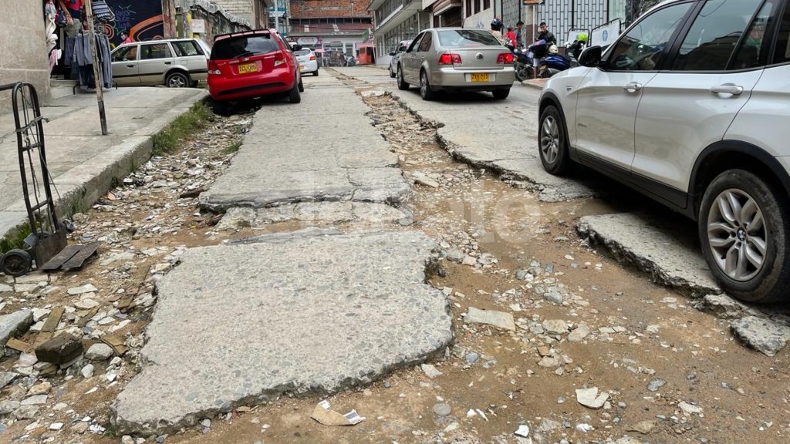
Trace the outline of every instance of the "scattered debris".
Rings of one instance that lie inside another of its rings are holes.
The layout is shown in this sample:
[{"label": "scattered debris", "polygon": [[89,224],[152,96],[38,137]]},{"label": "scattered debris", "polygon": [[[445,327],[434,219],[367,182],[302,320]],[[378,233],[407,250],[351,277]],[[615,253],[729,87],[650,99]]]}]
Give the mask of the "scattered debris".
[{"label": "scattered debris", "polygon": [[330,404],[327,400],[323,400],[316,406],[311,416],[315,420],[324,425],[333,426],[353,426],[365,420],[365,417],[360,416],[354,409],[344,415],[332,410]]}]

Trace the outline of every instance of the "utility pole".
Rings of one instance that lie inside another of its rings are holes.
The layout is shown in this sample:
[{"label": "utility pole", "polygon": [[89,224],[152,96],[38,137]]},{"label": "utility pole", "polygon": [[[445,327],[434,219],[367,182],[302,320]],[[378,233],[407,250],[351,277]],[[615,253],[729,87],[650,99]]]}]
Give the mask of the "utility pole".
[{"label": "utility pole", "polygon": [[102,135],[108,135],[106,116],[103,95],[103,84],[102,80],[101,67],[98,60],[97,45],[93,14],[91,1],[86,1],[85,4],[86,17],[89,29],[89,34],[95,81],[95,88],[97,97],[100,119]]},{"label": "utility pole", "polygon": [[275,9],[274,13],[275,19],[275,28],[278,33],[279,33],[279,0],[275,0]]}]

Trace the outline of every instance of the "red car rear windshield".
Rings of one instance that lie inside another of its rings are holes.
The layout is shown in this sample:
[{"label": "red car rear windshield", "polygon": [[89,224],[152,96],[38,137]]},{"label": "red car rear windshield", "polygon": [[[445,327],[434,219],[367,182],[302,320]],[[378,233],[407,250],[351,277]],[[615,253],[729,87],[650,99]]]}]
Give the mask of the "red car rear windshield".
[{"label": "red car rear windshield", "polygon": [[215,41],[211,54],[211,60],[225,60],[266,54],[280,50],[275,38],[270,34],[259,34],[255,35],[239,36]]}]

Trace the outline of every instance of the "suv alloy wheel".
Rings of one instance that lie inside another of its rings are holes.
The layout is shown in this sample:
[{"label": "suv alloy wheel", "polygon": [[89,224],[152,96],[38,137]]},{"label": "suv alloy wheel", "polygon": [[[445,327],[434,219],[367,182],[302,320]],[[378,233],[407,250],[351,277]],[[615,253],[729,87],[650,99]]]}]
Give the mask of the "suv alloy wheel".
[{"label": "suv alloy wheel", "polygon": [[733,169],[719,174],[706,189],[699,211],[698,228],[703,253],[714,276],[726,292],[742,300],[759,303],[771,303],[789,299],[786,294],[790,279],[790,265],[785,255],[790,249],[790,215],[785,202],[779,198],[773,187],[754,174],[745,170]]}]

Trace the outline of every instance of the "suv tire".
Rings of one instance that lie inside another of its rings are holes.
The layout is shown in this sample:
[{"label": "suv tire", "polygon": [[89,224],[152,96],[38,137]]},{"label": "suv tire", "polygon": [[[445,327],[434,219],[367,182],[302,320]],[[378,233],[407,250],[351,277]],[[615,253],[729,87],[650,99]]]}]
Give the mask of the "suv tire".
[{"label": "suv tire", "polygon": [[757,303],[772,303],[787,300],[787,289],[790,284],[790,263],[787,258],[787,253],[790,249],[790,213],[785,202],[772,186],[753,173],[744,170],[732,169],[719,174],[706,188],[699,210],[698,231],[703,253],[712,273],[723,289],[732,296],[745,301]]},{"label": "suv tire", "polygon": [[552,175],[560,175],[568,171],[571,164],[569,156],[569,148],[567,140],[567,132],[565,128],[564,122],[558,109],[553,105],[548,105],[540,116],[538,132],[538,143],[540,159],[545,170]]}]

